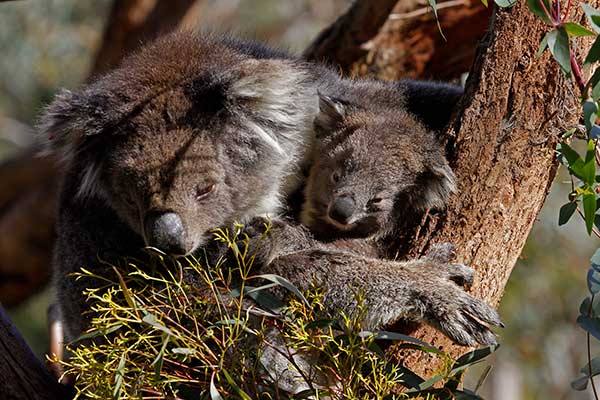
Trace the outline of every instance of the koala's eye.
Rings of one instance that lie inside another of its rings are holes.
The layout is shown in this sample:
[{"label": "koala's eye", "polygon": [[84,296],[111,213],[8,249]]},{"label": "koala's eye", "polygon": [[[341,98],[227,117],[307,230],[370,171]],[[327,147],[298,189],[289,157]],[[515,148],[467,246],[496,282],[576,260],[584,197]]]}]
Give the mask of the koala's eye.
[{"label": "koala's eye", "polygon": [[380,198],[376,197],[369,200],[366,205],[368,209],[376,207],[382,202],[382,198]]},{"label": "koala's eye", "polygon": [[335,170],[331,175],[331,180],[333,183],[337,183],[339,182],[341,177],[341,173],[337,170]]},{"label": "koala's eye", "polygon": [[215,187],[215,184],[211,184],[203,187],[198,187],[196,190],[196,199],[199,200],[206,198],[210,193],[214,191]]}]

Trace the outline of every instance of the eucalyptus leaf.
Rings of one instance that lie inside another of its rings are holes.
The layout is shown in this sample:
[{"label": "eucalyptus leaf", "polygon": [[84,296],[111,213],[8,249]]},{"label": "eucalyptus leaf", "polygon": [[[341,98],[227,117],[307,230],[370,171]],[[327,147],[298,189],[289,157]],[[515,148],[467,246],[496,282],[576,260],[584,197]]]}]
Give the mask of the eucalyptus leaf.
[{"label": "eucalyptus leaf", "polygon": [[587,389],[587,385],[589,380],[589,376],[583,376],[576,379],[571,382],[571,388],[574,390],[579,391],[583,391]]},{"label": "eucalyptus leaf", "polygon": [[592,45],[584,62],[584,66],[590,65],[591,64],[600,60],[600,36],[598,36]]},{"label": "eucalyptus leaf", "polygon": [[[515,3],[516,5],[516,0],[494,0],[495,4],[500,7],[503,8],[507,8],[512,7]],[[487,0],[485,0],[485,4],[487,8]],[[484,0],[482,0],[483,3]]]},{"label": "eucalyptus leaf", "polygon": [[600,24],[598,19],[600,16],[600,11],[597,10],[587,4],[582,2],[581,5],[587,18],[591,25],[593,30],[594,30],[598,33],[600,33]]},{"label": "eucalyptus leaf", "polygon": [[550,10],[550,5],[548,0],[527,0],[527,5],[531,12],[542,19],[546,24],[551,25],[552,24],[543,8],[540,4],[540,1],[543,1],[546,10]]},{"label": "eucalyptus leaf", "polygon": [[596,209],[596,198],[594,193],[585,193],[582,200],[584,211],[584,215],[586,227],[588,234],[591,234],[592,230],[594,226],[594,222]]},{"label": "eucalyptus leaf", "polygon": [[568,22],[563,25],[567,33],[571,36],[579,37],[584,36],[595,36],[594,32],[576,23],[572,22]]},{"label": "eucalyptus leaf", "polygon": [[584,119],[586,130],[589,133],[592,127],[596,121],[598,109],[596,103],[592,101],[587,101],[583,103]]},{"label": "eucalyptus leaf", "polygon": [[595,295],[596,294],[600,291],[600,273],[593,268],[588,269],[587,280],[588,290],[589,290],[591,294]]},{"label": "eucalyptus leaf", "polygon": [[590,260],[590,262],[592,265],[592,267],[598,268],[599,271],[600,269],[600,248],[598,248],[594,253]]},{"label": "eucalyptus leaf", "polygon": [[308,306],[310,306],[310,304],[301,292],[288,280],[278,275],[270,274],[262,274],[254,276],[254,278],[260,278],[265,279],[278,284],[282,286],[295,295],[300,299]]},{"label": "eucalyptus leaf", "polygon": [[593,336],[598,340],[600,340],[600,320],[599,318],[584,316],[586,315],[580,315],[577,319],[577,323],[580,327]]},{"label": "eucalyptus leaf", "polygon": [[475,350],[465,354],[458,358],[452,367],[449,375],[453,375],[456,373],[461,371],[465,368],[481,360],[489,355],[498,349],[499,345],[495,344],[497,345],[493,345]]},{"label": "eucalyptus leaf", "polygon": [[565,74],[570,74],[571,70],[570,52],[570,48],[569,39],[568,35],[564,28],[558,28],[548,33],[548,46],[552,54],[558,63]]},{"label": "eucalyptus leaf", "polygon": [[577,209],[577,203],[574,202],[570,202],[565,204],[560,208],[559,215],[559,223],[558,221],[559,226],[566,224]]}]

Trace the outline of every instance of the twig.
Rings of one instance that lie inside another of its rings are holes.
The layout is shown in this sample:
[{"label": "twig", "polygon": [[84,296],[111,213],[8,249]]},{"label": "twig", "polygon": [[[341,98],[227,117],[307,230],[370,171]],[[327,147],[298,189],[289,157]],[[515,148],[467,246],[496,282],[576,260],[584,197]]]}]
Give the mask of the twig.
[{"label": "twig", "polygon": [[[389,19],[392,20],[404,20],[413,18],[430,13],[431,7],[424,7],[407,13],[394,13],[390,14]],[[454,7],[461,6],[466,6],[470,3],[466,0],[452,0],[447,2],[437,3],[436,6],[437,10]]]}]

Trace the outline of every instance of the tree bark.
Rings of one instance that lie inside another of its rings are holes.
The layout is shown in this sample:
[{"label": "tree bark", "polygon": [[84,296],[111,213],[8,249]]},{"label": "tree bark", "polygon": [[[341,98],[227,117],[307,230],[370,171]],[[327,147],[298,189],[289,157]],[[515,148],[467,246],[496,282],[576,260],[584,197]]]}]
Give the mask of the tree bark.
[{"label": "tree bark", "polygon": [[0,308],[0,376],[2,384],[0,397],[4,399],[21,400],[64,400],[73,398],[71,389],[59,384],[32,352],[9,319],[1,305]]},{"label": "tree bark", "polygon": [[[580,112],[575,84],[568,81],[548,52],[538,60],[535,56],[540,41],[548,28],[528,10],[524,0],[519,0],[512,9],[495,9],[489,30],[479,48],[466,85],[465,95],[446,133],[450,160],[458,179],[458,194],[454,196],[445,212],[426,216],[421,223],[408,230],[404,237],[410,239],[404,246],[401,253],[417,256],[423,254],[433,243],[450,242],[456,244],[458,260],[476,268],[477,277],[471,293],[493,305],[498,305],[508,279],[549,190],[557,169],[554,151],[558,136],[567,128],[577,124]],[[374,41],[374,62],[367,62],[368,57],[356,63],[353,70],[389,79],[399,78],[407,69],[393,57],[386,59],[387,54],[402,54],[406,49],[405,37],[395,37],[405,29],[397,31],[384,29]],[[440,367],[440,360],[434,355],[413,351],[400,351],[396,354],[410,369],[426,377]],[[469,350],[454,344],[439,332],[426,325],[407,332],[456,356]],[[409,76],[421,76],[428,71],[440,70],[428,64],[437,58],[432,57],[420,67],[411,64]],[[485,19],[485,13],[473,11],[473,18]],[[581,12],[576,9],[573,21],[581,20]],[[589,48],[590,42],[584,40],[582,48]],[[470,57],[463,55],[460,66]],[[591,1],[590,6],[597,7],[598,1]],[[443,14],[440,19],[443,27],[445,21]],[[430,37],[429,42],[437,41]]]},{"label": "tree bark", "polygon": [[[50,268],[55,231],[55,211],[58,199],[58,185],[61,178],[61,171],[51,159],[36,157],[36,147],[31,147],[11,158],[0,163],[0,181],[2,185],[0,196],[0,267],[0,302],[6,306],[16,306],[37,292],[47,284],[51,274]],[[114,2],[106,27],[103,41],[90,74],[90,78],[107,71],[118,64],[123,57],[145,42],[161,34],[176,28],[189,12],[198,12],[193,6],[200,2],[196,0],[122,0]]]}]

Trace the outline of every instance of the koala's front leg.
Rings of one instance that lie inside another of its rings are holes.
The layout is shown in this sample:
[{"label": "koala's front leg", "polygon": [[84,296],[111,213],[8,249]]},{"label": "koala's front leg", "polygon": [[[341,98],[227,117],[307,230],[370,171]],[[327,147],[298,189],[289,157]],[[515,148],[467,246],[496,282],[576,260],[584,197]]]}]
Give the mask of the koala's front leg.
[{"label": "koala's front leg", "polygon": [[469,283],[472,279],[473,271],[464,265],[450,263],[451,251],[436,249],[431,256],[402,263],[366,257],[333,249],[309,249],[275,258],[270,264],[261,267],[260,273],[270,273],[282,276],[302,290],[309,290],[312,283],[326,288],[325,304],[332,314],[341,311],[352,314],[357,308],[354,290],[362,290],[369,310],[364,329],[376,329],[393,323],[402,318],[428,322],[459,344],[472,346],[476,344],[494,344],[496,340],[488,325],[501,326],[500,318],[494,309],[465,292],[456,282]]}]

